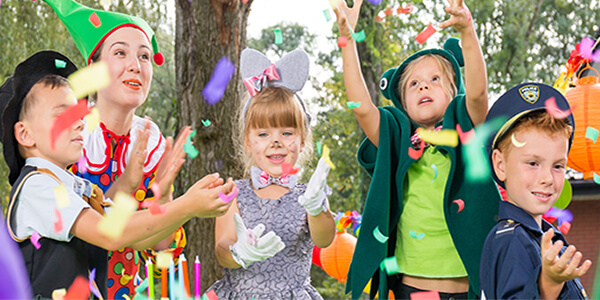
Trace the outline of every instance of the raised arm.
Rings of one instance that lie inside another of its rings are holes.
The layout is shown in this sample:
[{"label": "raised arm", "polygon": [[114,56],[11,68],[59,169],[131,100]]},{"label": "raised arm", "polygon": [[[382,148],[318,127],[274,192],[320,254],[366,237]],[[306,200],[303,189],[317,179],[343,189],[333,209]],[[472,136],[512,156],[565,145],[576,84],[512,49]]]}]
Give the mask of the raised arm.
[{"label": "raised arm", "polygon": [[464,70],[466,95],[466,104],[468,113],[474,125],[478,125],[484,122],[488,109],[488,104],[487,75],[486,66],[470,12],[462,0],[448,0],[449,4],[446,8],[446,12],[452,15],[450,19],[440,24],[441,29],[451,26],[460,33],[464,60],[465,64]]},{"label": "raised arm", "polygon": [[343,71],[344,80],[348,101],[360,103],[359,107],[353,109],[355,116],[366,135],[375,146],[378,146],[380,116],[377,108],[373,103],[367,88],[361,71],[359,58],[356,43],[351,35],[351,30],[354,31],[363,0],[356,0],[354,6],[350,9],[343,0],[335,11],[340,32],[340,36],[347,38],[347,43],[346,47],[342,47]]}]

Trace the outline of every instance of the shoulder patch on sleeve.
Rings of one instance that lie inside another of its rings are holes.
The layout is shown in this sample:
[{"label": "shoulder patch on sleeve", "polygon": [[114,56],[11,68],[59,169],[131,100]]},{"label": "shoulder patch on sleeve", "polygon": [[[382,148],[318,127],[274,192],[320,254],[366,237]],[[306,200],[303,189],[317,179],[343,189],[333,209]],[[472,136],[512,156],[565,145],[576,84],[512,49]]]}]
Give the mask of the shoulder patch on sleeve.
[{"label": "shoulder patch on sleeve", "polygon": [[504,235],[512,235],[514,231],[514,230],[519,224],[510,219],[506,220],[503,220],[499,222],[495,235],[497,237]]}]

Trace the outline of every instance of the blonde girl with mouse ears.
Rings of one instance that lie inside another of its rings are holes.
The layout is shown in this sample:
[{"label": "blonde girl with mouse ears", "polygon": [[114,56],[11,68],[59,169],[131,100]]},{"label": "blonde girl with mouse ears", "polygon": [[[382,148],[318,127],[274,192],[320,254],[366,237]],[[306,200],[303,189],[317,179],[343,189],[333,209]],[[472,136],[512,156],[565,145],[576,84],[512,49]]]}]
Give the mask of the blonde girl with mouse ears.
[{"label": "blonde girl with mouse ears", "polygon": [[242,111],[241,122],[241,146],[246,165],[246,173],[252,177],[235,181],[239,189],[239,193],[230,210],[222,217],[216,218],[215,249],[218,261],[224,268],[224,278],[216,282],[209,290],[214,290],[220,299],[323,299],[310,283],[310,271],[313,245],[326,248],[333,240],[335,233],[335,223],[329,210],[326,196],[329,189],[325,184],[329,166],[321,159],[308,184],[298,183],[293,167],[302,155],[307,155],[311,141],[309,123],[310,119],[304,103],[296,93],[303,87],[308,77],[309,58],[303,50],[293,50],[273,65],[261,52],[246,48],[241,55],[240,69],[250,96]]}]

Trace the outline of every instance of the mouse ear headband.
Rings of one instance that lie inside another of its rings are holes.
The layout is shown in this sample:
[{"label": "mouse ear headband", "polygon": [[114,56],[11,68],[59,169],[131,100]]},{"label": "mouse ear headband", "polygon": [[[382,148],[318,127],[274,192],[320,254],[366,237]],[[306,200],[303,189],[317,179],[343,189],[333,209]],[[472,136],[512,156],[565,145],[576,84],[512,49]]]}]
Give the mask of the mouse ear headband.
[{"label": "mouse ear headband", "polygon": [[242,51],[240,62],[240,72],[250,96],[244,107],[242,117],[245,117],[246,112],[250,103],[254,96],[260,92],[263,88],[270,87],[280,87],[288,89],[296,95],[307,117],[309,124],[312,117],[307,112],[304,102],[297,93],[302,89],[308,78],[310,61],[306,52],[300,49],[293,50],[282,57],[279,61],[272,63],[267,57],[257,50],[247,48]]}]

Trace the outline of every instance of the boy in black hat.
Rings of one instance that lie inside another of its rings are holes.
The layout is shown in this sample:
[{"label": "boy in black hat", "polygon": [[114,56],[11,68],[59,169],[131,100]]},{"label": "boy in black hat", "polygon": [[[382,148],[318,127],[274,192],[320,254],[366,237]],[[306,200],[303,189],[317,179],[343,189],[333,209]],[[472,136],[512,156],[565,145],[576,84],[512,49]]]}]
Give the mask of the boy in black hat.
[{"label": "boy in black hat", "polygon": [[[110,250],[117,250],[130,245],[137,249],[145,249],[163,239],[194,216],[206,215],[207,211],[223,215],[230,205],[219,198],[219,193],[229,194],[236,186],[231,179],[226,183],[216,174],[209,175],[190,188],[186,195],[162,206],[163,214],[152,214],[150,210],[135,212],[127,222],[121,236],[109,237],[98,229],[103,213],[103,206],[83,199],[102,195],[100,189],[94,189],[89,181],[78,177],[67,171],[68,166],[78,161],[82,154],[83,144],[83,120],[78,120],[59,135],[54,142],[55,150],[51,146],[51,129],[59,114],[77,103],[65,78],[77,69],[71,61],[61,54],[53,51],[43,51],[35,54],[17,66],[13,78],[12,91],[13,95],[4,106],[2,117],[4,156],[10,170],[9,182],[13,185],[7,215],[7,222],[10,235],[20,245],[33,291],[34,297],[51,298],[54,290],[69,287],[77,276],[88,278],[91,268],[88,263],[88,253],[85,249],[86,242]],[[54,195],[58,189],[64,189],[67,199]],[[4,84],[2,88],[4,93],[10,93],[10,84]],[[106,296],[106,284],[99,286],[101,294]],[[35,240],[37,236],[41,237],[38,245]],[[107,282],[105,274],[102,282]]]},{"label": "boy in black hat", "polygon": [[574,246],[568,246],[562,234],[549,223],[542,219],[542,215],[550,209],[561,193],[565,179],[565,171],[574,125],[573,115],[569,115],[566,119],[558,119],[548,112],[556,109],[553,105],[545,105],[546,100],[554,97],[557,109],[567,112],[569,104],[561,93],[546,84],[524,83],[511,89],[498,99],[488,113],[486,120],[503,117],[509,120],[496,133],[491,135],[486,145],[494,171],[492,175],[498,184],[506,189],[507,201],[501,201],[499,208],[499,222],[490,232],[484,245],[480,273],[482,299],[588,299],[578,278],[586,273],[591,265],[589,259],[579,266],[582,255]]}]

